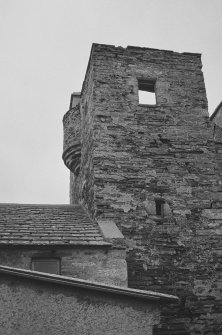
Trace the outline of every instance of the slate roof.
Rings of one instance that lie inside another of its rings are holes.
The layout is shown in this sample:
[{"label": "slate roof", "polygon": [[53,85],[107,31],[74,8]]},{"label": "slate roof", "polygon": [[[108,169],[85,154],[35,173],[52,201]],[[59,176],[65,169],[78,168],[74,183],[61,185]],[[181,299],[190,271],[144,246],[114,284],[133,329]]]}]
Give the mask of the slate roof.
[{"label": "slate roof", "polygon": [[36,205],[14,204],[0,204],[0,245],[86,245],[109,246],[110,244],[105,241],[99,229],[98,224],[91,219],[85,209],[80,205]]}]

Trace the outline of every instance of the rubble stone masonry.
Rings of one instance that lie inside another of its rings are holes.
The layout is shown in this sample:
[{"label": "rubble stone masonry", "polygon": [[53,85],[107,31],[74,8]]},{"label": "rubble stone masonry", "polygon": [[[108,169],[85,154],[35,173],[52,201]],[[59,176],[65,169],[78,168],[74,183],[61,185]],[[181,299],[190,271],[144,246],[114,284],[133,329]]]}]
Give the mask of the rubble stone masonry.
[{"label": "rubble stone masonry", "polygon": [[58,246],[51,247],[43,246],[37,246],[33,247],[27,246],[16,246],[14,247],[0,247],[0,264],[4,266],[11,266],[22,269],[31,270],[32,268],[31,263],[33,258],[56,258],[60,260],[60,274],[63,276],[93,281],[121,287],[127,287],[127,280],[126,267],[124,259],[124,250],[101,248],[93,248],[80,246],[76,247]]},{"label": "rubble stone masonry", "polygon": [[[222,245],[221,241],[222,227],[222,203],[221,170],[217,160],[213,135],[213,128],[209,119],[204,81],[202,72],[201,56],[197,54],[133,47],[125,48],[94,44],[92,50],[82,91],[80,104],[81,122],[81,158],[80,171],[78,177],[71,172],[71,203],[81,202],[86,205],[94,217],[101,222],[114,221],[126,238],[129,287],[175,294],[180,297],[180,304],[168,306],[162,316],[161,323],[154,333],[160,335],[171,335],[202,334],[209,335],[222,334]],[[155,85],[156,105],[140,105],[138,95],[138,81]]]}]

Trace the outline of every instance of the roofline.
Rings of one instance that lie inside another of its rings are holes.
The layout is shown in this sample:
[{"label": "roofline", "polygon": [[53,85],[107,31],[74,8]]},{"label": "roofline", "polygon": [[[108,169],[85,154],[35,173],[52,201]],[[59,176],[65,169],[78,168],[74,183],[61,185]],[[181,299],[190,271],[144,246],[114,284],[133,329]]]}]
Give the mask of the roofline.
[{"label": "roofline", "polygon": [[202,55],[202,53],[198,52],[183,52],[166,49],[153,48],[149,47],[143,47],[139,46],[127,45],[126,47],[118,46],[110,44],[97,43],[93,43],[92,45],[91,52],[94,47],[100,47],[106,48],[104,47],[116,49],[124,51],[131,49],[134,50],[138,49],[139,50],[145,50],[166,52],[171,54],[175,54],[193,56],[200,58]]},{"label": "roofline", "polygon": [[210,117],[211,122],[212,121],[216,115],[220,108],[221,106],[222,108],[222,101],[221,101],[214,111]]},{"label": "roofline", "polygon": [[161,51],[173,54],[177,54],[181,55],[194,56],[200,58],[202,54],[203,53],[189,52],[182,52],[171,50],[166,49],[152,48],[147,47],[133,46],[129,45],[124,49],[135,49],[133,50],[138,49],[154,51]]},{"label": "roofline", "polygon": [[104,241],[99,241],[81,242],[81,241],[74,243],[33,243],[33,241],[29,241],[24,243],[15,242],[17,243],[11,242],[4,242],[0,241],[0,249],[5,247],[14,248],[18,247],[22,248],[27,247],[36,248],[40,247],[53,248],[63,247],[64,248],[84,247],[85,249],[86,247],[105,248],[103,247],[109,248],[113,247],[112,243]]},{"label": "roofline", "polygon": [[38,206],[45,207],[82,207],[82,208],[84,207],[80,204],[39,204],[33,203],[35,204],[18,203],[0,203],[0,206],[21,206],[36,207],[40,207]]},{"label": "roofline", "polygon": [[17,277],[29,278],[32,279],[44,282],[48,282],[64,286],[74,287],[96,291],[110,293],[123,296],[127,296],[141,299],[145,300],[149,300],[161,302],[175,302],[179,300],[177,296],[150,291],[137,290],[129,288],[125,288],[117,286],[110,285],[74,278],[57,275],[50,274],[34,271],[27,270],[16,268],[4,266],[0,266],[0,274],[11,275]]}]

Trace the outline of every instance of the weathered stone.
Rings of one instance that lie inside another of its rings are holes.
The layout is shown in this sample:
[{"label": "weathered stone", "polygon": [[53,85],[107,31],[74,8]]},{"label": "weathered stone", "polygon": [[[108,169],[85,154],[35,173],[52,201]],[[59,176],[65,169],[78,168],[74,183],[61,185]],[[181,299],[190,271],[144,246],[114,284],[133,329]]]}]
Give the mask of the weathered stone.
[{"label": "weathered stone", "polygon": [[128,283],[127,272],[127,267],[125,259],[125,250],[111,249],[105,249],[98,246],[97,248],[95,243],[91,249],[89,244],[81,247],[59,246],[58,245],[53,247],[48,246],[34,247],[26,246],[8,247],[0,248],[0,265],[13,266],[16,268],[31,270],[31,262],[33,258],[40,257],[51,257],[60,259],[61,267],[60,274],[66,276],[113,285],[126,287]]},{"label": "weathered stone", "polygon": [[80,115],[79,104],[77,104],[68,111],[65,115],[63,119],[64,129],[64,139],[63,152],[63,156],[62,156],[65,164],[70,170],[72,172],[77,176],[78,176],[80,167],[81,155],[81,141],[80,124],[81,120],[80,119]]},{"label": "weathered stone", "polygon": [[[94,44],[92,50],[80,100],[81,124],[81,160],[79,176],[71,175],[71,203],[82,202],[89,210],[94,217],[102,222],[114,221],[125,236],[128,249],[127,256],[129,280],[129,287],[175,293],[181,297],[180,307],[172,305],[165,310],[160,325],[155,334],[193,334],[219,335],[222,330],[222,298],[221,294],[222,276],[221,240],[221,229],[218,225],[221,215],[219,205],[222,201],[221,175],[222,161],[222,146],[219,142],[215,148],[213,136],[213,128],[209,119],[207,108],[207,102],[200,55],[145,48],[131,47],[125,48]],[[156,105],[140,105],[138,95],[138,81],[142,80],[155,80]]]}]

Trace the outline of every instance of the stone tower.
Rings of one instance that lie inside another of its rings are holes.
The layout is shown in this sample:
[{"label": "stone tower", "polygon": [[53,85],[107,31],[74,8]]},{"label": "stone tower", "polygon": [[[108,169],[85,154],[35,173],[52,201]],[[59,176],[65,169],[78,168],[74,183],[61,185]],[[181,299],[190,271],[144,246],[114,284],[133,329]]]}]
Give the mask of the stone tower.
[{"label": "stone tower", "polygon": [[[69,110],[64,117],[64,149],[63,158],[66,165],[71,171],[70,194],[71,203],[81,203],[85,205],[93,217],[98,221],[109,223],[115,222],[124,235],[127,248],[127,258],[129,282],[130,287],[141,289],[150,289],[178,295],[181,299],[179,306],[167,306],[160,325],[155,334],[167,335],[176,334],[222,334],[222,303],[221,299],[222,279],[222,246],[221,242],[222,202],[221,176],[215,153],[215,145],[207,108],[207,102],[200,54],[175,52],[130,46],[126,48],[105,45],[93,44],[86,74],[81,93],[73,93]],[[152,93],[155,97],[156,104],[140,104],[139,91]]]}]

